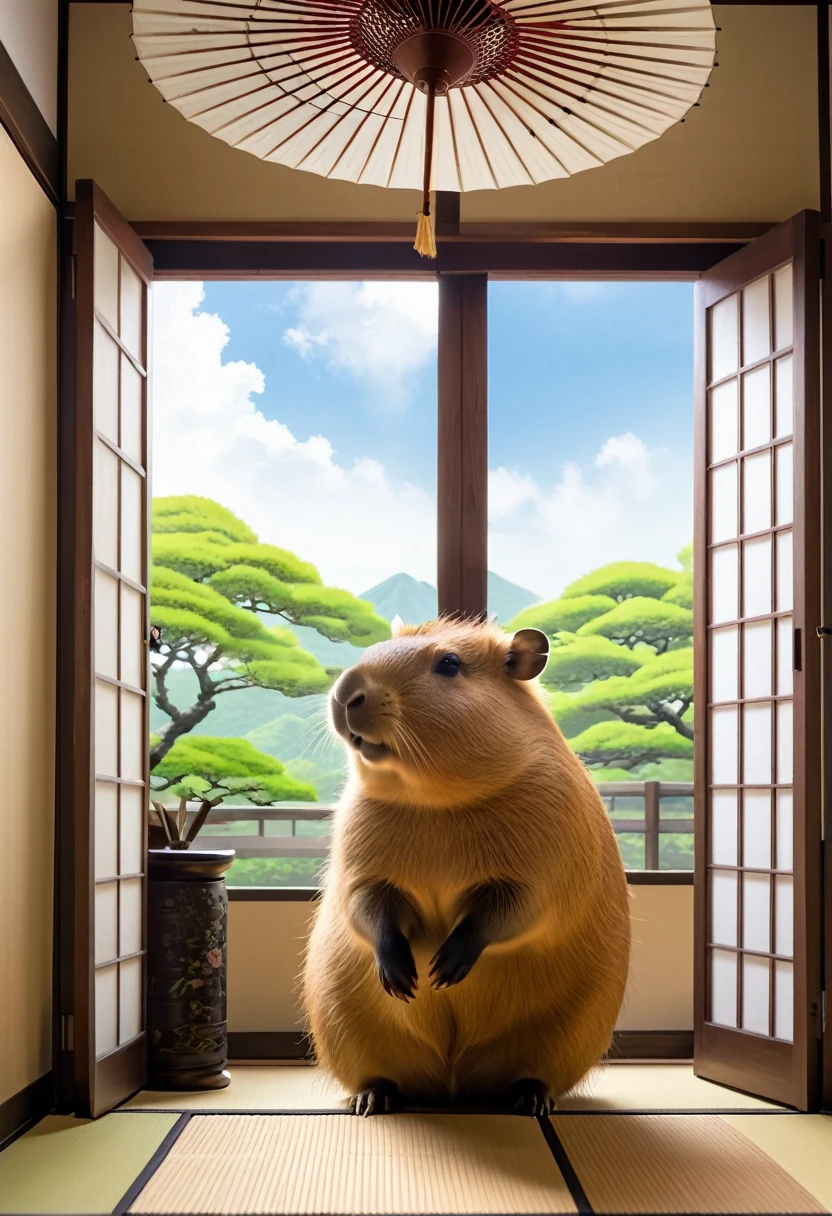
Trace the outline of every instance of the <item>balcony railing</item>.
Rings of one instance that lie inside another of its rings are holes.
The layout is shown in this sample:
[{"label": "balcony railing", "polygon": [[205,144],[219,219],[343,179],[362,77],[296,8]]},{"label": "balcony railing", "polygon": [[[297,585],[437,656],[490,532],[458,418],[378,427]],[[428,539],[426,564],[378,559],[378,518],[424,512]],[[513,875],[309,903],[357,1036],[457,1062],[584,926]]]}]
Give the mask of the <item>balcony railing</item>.
[{"label": "balcony railing", "polygon": [[[308,861],[317,859],[322,865],[330,848],[329,824],[333,807],[306,803],[286,803],[270,807],[220,805],[212,810],[198,838],[201,848],[234,848],[238,858],[229,875],[229,885],[247,885],[316,886],[314,868]],[[647,782],[599,783],[598,787],[619,842],[628,870],[676,870],[693,868],[693,784]],[[285,862],[304,861],[304,866],[283,866],[281,873],[252,884],[244,875],[249,867],[239,865],[254,859],[273,859]]]}]

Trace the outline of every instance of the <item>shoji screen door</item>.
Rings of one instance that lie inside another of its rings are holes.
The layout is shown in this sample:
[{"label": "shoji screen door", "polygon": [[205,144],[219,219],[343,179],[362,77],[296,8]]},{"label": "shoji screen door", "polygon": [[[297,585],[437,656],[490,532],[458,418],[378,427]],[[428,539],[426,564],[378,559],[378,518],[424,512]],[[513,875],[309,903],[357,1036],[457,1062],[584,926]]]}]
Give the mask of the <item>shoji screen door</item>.
[{"label": "shoji screen door", "polygon": [[696,727],[696,980],[695,1065],[698,1075],[805,1109],[816,1104],[819,1084],[821,783],[820,724],[820,461],[819,244],[817,215],[803,212],[720,264],[697,283],[696,300]]},{"label": "shoji screen door", "polygon": [[144,993],[148,767],[148,424],[147,369],[149,282],[153,268],[147,249],[93,182],[78,182],[76,190],[75,229],[76,388],[75,401],[75,651],[74,690],[75,958],[74,1063],[76,1114],[99,1114],[139,1088],[146,1076]]}]

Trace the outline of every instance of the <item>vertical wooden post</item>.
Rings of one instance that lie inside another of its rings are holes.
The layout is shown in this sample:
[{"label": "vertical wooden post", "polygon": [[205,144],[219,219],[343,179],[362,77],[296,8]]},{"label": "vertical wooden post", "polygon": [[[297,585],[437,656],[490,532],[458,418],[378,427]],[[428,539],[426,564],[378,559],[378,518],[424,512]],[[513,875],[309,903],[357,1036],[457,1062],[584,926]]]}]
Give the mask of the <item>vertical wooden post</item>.
[{"label": "vertical wooden post", "polygon": [[439,274],[438,427],[438,601],[440,614],[458,614],[473,618],[482,618],[487,609],[487,275]]},{"label": "vertical wooden post", "polygon": [[659,830],[660,808],[660,786],[658,781],[647,781],[644,785],[645,829],[645,870],[659,870]]}]

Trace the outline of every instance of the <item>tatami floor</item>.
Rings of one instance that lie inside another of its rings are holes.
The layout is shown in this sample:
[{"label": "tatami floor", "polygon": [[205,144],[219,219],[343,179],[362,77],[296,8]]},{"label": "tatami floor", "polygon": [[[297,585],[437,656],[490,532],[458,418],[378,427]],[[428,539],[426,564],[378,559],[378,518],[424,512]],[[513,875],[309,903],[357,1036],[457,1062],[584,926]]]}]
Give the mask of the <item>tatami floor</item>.
[{"label": "tatami floor", "polygon": [[228,1089],[203,1095],[141,1094],[122,1109],[93,1123],[51,1115],[0,1154],[0,1216],[127,1216],[407,1216],[541,1216],[564,1213],[634,1214],[832,1213],[832,1117],[795,1114],[694,1078],[690,1065],[615,1064],[598,1072],[580,1094],[562,1101],[551,1120],[538,1121],[509,1115],[409,1113],[363,1120],[343,1113],[343,1095],[309,1065],[234,1066]]}]

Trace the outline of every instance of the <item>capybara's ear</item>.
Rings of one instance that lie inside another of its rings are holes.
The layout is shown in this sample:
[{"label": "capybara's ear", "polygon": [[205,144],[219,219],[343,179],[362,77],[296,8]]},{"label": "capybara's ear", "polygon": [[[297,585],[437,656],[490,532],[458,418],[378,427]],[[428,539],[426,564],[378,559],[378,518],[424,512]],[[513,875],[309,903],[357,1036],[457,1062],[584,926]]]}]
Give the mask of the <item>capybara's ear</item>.
[{"label": "capybara's ear", "polygon": [[513,636],[510,649],[506,658],[505,667],[507,674],[514,679],[526,681],[539,676],[546,666],[549,655],[549,639],[542,631],[532,628],[518,630]]},{"label": "capybara's ear", "polygon": [[394,638],[400,635],[404,629],[404,623],[399,615],[397,613],[391,622],[391,634]]}]

